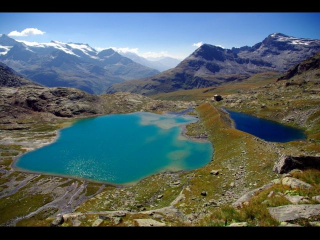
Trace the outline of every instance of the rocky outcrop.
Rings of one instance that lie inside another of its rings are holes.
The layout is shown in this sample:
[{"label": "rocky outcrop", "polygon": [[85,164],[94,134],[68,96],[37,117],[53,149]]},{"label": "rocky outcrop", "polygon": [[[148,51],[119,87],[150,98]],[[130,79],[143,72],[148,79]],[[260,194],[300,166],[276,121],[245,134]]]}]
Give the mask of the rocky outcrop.
[{"label": "rocky outcrop", "polygon": [[309,203],[309,201],[307,197],[301,196],[295,196],[285,195],[285,198],[289,201],[294,204]]},{"label": "rocky outcrop", "polygon": [[313,200],[320,203],[320,195],[312,197],[312,201]]},{"label": "rocky outcrop", "polygon": [[308,218],[314,216],[320,215],[320,204],[312,205],[305,204],[303,205],[287,205],[278,207],[274,207],[268,208],[270,215],[278,221],[280,222],[284,222],[293,220],[301,218]]},{"label": "rocky outcrop", "polygon": [[96,227],[101,225],[100,224],[104,221],[103,220],[99,218],[97,219],[96,219],[92,225],[92,227]]},{"label": "rocky outcrop", "polygon": [[313,186],[300,180],[295,178],[289,177],[284,177],[282,180],[282,185],[288,186],[292,188],[298,188],[311,189],[312,187]]},{"label": "rocky outcrop", "polygon": [[18,89],[6,88],[0,88],[1,95],[0,96],[0,123],[5,119],[10,120],[17,118],[22,114],[31,115],[38,112],[43,113],[50,113],[54,116],[59,117],[66,117],[87,116],[99,114],[103,113],[102,101],[98,96],[92,95],[77,89],[67,88],[56,88],[34,87],[22,87]]},{"label": "rocky outcrop", "polygon": [[300,63],[296,65],[291,68],[279,78],[278,77],[278,81],[282,80],[286,80],[291,78],[297,75],[300,75],[305,72],[309,70],[318,69],[320,68],[320,51],[313,56]]},{"label": "rocky outcrop", "polygon": [[56,217],[51,224],[51,226],[56,226],[61,225],[64,221],[64,219],[61,214],[57,215]]},{"label": "rocky outcrop", "polygon": [[236,202],[232,203],[232,206],[238,208],[240,208],[251,200],[252,196],[253,197],[260,192],[270,187],[275,183],[272,182],[270,183],[265,185],[261,187],[248,192],[239,198]]},{"label": "rocky outcrop", "polygon": [[274,166],[273,171],[274,171],[281,174],[290,172],[290,171],[294,169],[298,169],[303,170],[311,168],[314,169],[320,169],[320,156],[300,156],[282,155],[279,159],[279,160]]},{"label": "rocky outcrop", "polygon": [[6,65],[0,62],[0,87],[17,87],[29,85],[38,86],[40,86],[40,84],[34,82],[23,77],[13,70]]}]

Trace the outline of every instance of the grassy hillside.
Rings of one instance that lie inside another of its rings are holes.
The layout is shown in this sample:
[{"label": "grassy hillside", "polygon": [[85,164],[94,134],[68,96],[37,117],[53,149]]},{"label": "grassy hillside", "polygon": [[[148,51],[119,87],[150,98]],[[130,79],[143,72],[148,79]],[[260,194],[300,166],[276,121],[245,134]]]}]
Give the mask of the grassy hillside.
[{"label": "grassy hillside", "polygon": [[223,84],[216,87],[212,87],[197,89],[188,90],[184,90],[167,93],[162,93],[154,95],[148,96],[154,99],[165,100],[182,100],[186,101],[197,100],[201,100],[211,98],[216,94],[226,95],[230,94],[239,93],[245,90],[251,89],[269,84],[270,83],[274,83],[280,75],[279,73],[266,72],[268,73],[260,73],[253,76],[245,80],[236,82],[228,83]]}]

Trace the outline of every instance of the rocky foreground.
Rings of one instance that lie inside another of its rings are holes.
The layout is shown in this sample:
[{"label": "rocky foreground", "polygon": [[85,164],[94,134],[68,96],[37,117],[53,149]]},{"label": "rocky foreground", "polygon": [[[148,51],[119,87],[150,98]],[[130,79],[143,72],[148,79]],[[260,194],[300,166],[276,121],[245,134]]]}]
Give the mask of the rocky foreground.
[{"label": "rocky foreground", "polygon": [[[306,183],[304,172],[295,171],[284,176],[272,170],[283,152],[277,144],[267,142],[232,128],[225,112],[218,110],[210,102],[199,106],[196,111],[200,119],[196,126],[186,127],[193,135],[206,136],[214,144],[216,152],[211,163],[202,168],[191,171],[169,172],[152,175],[133,185],[117,187],[75,179],[20,172],[13,169],[11,165],[17,155],[36,147],[40,147],[35,145],[55,137],[55,130],[72,123],[73,118],[53,119],[41,126],[28,121],[24,123],[17,121],[13,123],[29,127],[20,129],[2,130],[1,160],[0,207],[1,215],[0,224],[4,226],[226,226],[272,226],[296,224],[296,218],[282,216],[292,216],[298,208],[289,204],[310,204],[315,207],[302,206],[308,214],[295,215],[300,219],[307,217],[313,218],[302,225],[311,225],[318,221],[319,213],[316,205],[319,197],[318,172],[309,174]],[[148,101],[143,109],[153,109],[157,106],[170,108],[170,103]],[[114,103],[121,106],[119,100],[126,102],[130,99],[139,100],[128,94],[118,94]],[[284,204],[289,206],[283,212],[273,209]],[[145,97],[139,96],[141,102]],[[250,217],[250,212],[256,217]],[[46,114],[51,117],[55,114]]]}]

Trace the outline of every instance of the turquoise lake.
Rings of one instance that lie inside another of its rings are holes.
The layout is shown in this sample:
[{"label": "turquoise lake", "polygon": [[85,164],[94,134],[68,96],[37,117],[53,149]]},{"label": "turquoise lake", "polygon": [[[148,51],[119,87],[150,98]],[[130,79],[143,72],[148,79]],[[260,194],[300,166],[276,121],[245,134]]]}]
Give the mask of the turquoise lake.
[{"label": "turquoise lake", "polygon": [[181,135],[181,125],[197,121],[193,116],[161,115],[151,113],[139,112],[139,113],[108,115],[78,121],[70,127],[60,130],[58,139],[54,143],[22,155],[14,165],[18,168],[34,172],[75,177],[116,184],[122,184],[133,183],[155,173],[166,171],[189,170],[199,168],[207,164],[212,159],[213,149],[211,143],[190,141]]}]

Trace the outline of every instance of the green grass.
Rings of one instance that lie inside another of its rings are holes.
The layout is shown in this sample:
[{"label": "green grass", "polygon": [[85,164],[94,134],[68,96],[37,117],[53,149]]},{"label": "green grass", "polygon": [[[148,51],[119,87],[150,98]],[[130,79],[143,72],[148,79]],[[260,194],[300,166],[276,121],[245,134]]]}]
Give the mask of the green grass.
[{"label": "green grass", "polygon": [[58,186],[62,188],[63,187],[70,186],[74,183],[78,182],[79,184],[79,181],[77,180],[72,180],[68,181],[65,183]]},{"label": "green grass", "polygon": [[86,192],[85,196],[90,196],[94,194],[98,191],[101,186],[101,184],[93,183],[88,183],[88,185],[86,187]]},{"label": "green grass", "polygon": [[[230,119],[222,112],[209,103],[205,103],[196,108],[203,125],[214,148],[214,153],[212,161],[205,166],[190,173],[196,175],[188,183],[190,191],[184,191],[185,199],[182,203],[186,203],[184,207],[178,207],[187,214],[193,211],[200,211],[203,207],[204,201],[214,200],[216,201],[223,198],[222,194],[224,194],[227,190],[231,190],[230,183],[234,181],[234,173],[238,171],[239,165],[243,166],[245,170],[248,174],[245,174],[244,179],[247,188],[251,189],[256,188],[248,183],[257,183],[256,187],[261,186],[269,182],[278,175],[272,171],[274,163],[279,156],[274,151],[273,146],[268,146],[268,143],[261,141],[256,141],[253,136],[230,127]],[[214,176],[210,174],[211,170],[219,169],[223,175]],[[234,193],[239,193],[243,187],[233,189]],[[208,193],[205,198],[200,195],[203,190]]]},{"label": "green grass", "polygon": [[186,130],[186,135],[191,136],[193,137],[198,136],[201,134],[205,134],[205,130],[201,122],[199,120],[198,122],[189,124],[186,126],[187,132]]},{"label": "green grass", "polygon": [[[213,226],[221,226],[228,225],[233,222],[248,222],[248,226],[278,226],[280,223],[273,219],[270,215],[267,208],[270,207],[276,207],[291,204],[282,194],[304,196],[310,199],[310,204],[318,204],[310,198],[320,194],[320,170],[310,169],[302,172],[298,172],[292,173],[292,176],[313,185],[313,189],[291,189],[290,187],[280,184],[276,184],[260,192],[249,201],[249,204],[240,209],[236,209],[229,205],[221,206],[223,207],[217,209],[211,214],[210,218],[205,219],[205,221],[201,223]],[[289,221],[292,223],[297,223],[303,226],[308,226],[309,222],[319,220],[319,216],[316,216],[312,219],[300,219],[293,221]],[[271,192],[273,192],[272,197],[267,197]]]},{"label": "green grass", "polygon": [[312,191],[316,194],[320,194],[320,170],[313,169],[309,169],[302,172],[296,172],[292,174],[292,176],[301,180],[312,185],[313,187]]},{"label": "green grass", "polygon": [[174,100],[172,101],[179,100],[187,101],[198,100],[203,100],[208,98],[212,98],[215,94],[226,95],[237,93],[246,90],[248,90],[267,85],[267,84],[275,82],[279,75],[278,73],[271,73],[260,73],[253,76],[245,80],[238,82],[225,83],[221,85],[214,87],[202,88],[200,89],[182,90],[166,93],[162,93],[150,96],[151,98],[161,100]]},{"label": "green grass", "polygon": [[0,199],[0,224],[3,224],[12,219],[16,217],[20,217],[28,214],[34,211],[40,207],[53,200],[51,196],[50,195],[34,194],[27,194],[24,192],[19,191],[9,197]]},{"label": "green grass", "polygon": [[0,165],[6,166],[6,167],[10,166],[11,162],[12,164],[13,158],[11,157],[7,157],[9,158],[4,158],[0,159]]},{"label": "green grass", "polygon": [[5,157],[6,156],[15,156],[19,155],[19,152],[15,152],[3,151],[5,152],[1,152],[1,156]]},{"label": "green grass", "polygon": [[58,211],[58,209],[54,208],[46,208],[48,209],[44,209],[37,214],[27,219],[24,219],[20,221],[16,224],[16,226],[31,227],[35,227],[50,226],[51,220],[47,220],[48,217],[52,215]]},{"label": "green grass", "polygon": [[25,151],[24,148],[23,150],[21,145],[10,144],[6,145],[0,144],[0,151],[7,150],[12,150],[23,151],[21,152]]}]

